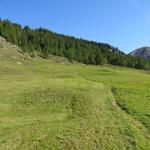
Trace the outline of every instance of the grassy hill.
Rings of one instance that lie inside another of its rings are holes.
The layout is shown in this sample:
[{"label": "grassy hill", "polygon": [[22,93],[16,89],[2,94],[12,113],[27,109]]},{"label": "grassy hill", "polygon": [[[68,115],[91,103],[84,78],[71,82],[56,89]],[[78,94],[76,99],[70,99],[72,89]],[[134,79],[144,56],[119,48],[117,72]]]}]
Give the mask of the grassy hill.
[{"label": "grassy hill", "polygon": [[50,149],[55,150],[59,149],[70,150],[94,150],[98,149],[105,150],[146,150],[150,149],[150,71],[137,70],[111,66],[99,66],[85,65],[78,63],[70,63],[65,59],[57,57],[53,57],[48,60],[42,59],[38,57],[31,58],[18,52],[19,49],[15,46],[8,43],[2,38],[0,40],[0,123],[0,149],[30,150],[46,150]]}]

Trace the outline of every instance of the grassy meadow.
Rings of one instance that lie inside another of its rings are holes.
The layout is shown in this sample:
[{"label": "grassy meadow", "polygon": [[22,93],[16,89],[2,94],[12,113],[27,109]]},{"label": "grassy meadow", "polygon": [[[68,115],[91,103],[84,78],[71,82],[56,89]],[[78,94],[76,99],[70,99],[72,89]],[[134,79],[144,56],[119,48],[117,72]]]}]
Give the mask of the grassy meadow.
[{"label": "grassy meadow", "polygon": [[90,66],[77,63],[70,63],[66,60],[61,58],[53,57],[49,60],[45,60],[40,58],[28,58],[16,51],[5,48],[1,48],[0,53],[0,149],[3,150],[56,150],[146,150],[150,149],[150,72],[148,71],[130,69],[111,66]]}]

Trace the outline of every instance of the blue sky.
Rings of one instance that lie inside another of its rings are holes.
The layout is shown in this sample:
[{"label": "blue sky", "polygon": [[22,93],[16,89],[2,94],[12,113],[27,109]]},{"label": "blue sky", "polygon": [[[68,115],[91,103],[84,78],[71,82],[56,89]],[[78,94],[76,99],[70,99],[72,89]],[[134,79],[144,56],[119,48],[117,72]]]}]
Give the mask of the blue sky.
[{"label": "blue sky", "polygon": [[7,18],[14,22],[19,23],[23,25],[28,25],[33,28],[42,26],[56,32],[83,38],[100,42],[105,42],[117,47],[125,52],[129,52],[137,48],[144,46],[150,46],[150,0],[0,0],[0,16],[3,20]]}]

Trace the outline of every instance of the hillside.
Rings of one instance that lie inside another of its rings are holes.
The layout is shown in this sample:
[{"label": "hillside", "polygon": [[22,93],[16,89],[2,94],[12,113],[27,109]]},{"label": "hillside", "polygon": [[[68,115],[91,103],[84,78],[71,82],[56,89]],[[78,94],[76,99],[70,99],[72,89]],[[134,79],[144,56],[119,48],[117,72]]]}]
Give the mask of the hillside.
[{"label": "hillside", "polygon": [[15,150],[35,150],[39,149],[66,150],[94,150],[98,149],[105,150],[118,150],[122,149],[127,150],[148,150],[150,146],[150,72],[148,71],[138,70],[112,66],[113,67],[95,66],[76,63],[71,63],[67,62],[61,58],[51,56],[51,59],[44,59],[39,56],[32,58],[27,55],[18,52],[19,48],[7,42],[2,38],[0,38],[0,123],[0,149]]},{"label": "hillside", "polygon": [[105,64],[112,65],[121,66],[140,69],[150,69],[150,62],[146,60],[143,58],[137,58],[130,55],[127,55],[121,51],[117,48],[108,44],[98,42],[90,41],[83,39],[79,39],[74,37],[63,35],[56,33],[44,28],[32,29],[28,26],[22,27],[21,25],[14,23],[12,23],[8,20],[0,20],[0,36],[4,37],[8,41],[13,44],[18,45],[24,52],[28,53],[31,57],[40,56],[40,57],[48,59],[50,55],[54,55],[64,57],[70,60],[71,61],[75,61],[80,62],[85,64],[89,64],[100,65]]},{"label": "hillside", "polygon": [[150,59],[150,47],[144,47],[137,49],[134,51],[129,54],[133,56],[143,57],[147,59]]}]

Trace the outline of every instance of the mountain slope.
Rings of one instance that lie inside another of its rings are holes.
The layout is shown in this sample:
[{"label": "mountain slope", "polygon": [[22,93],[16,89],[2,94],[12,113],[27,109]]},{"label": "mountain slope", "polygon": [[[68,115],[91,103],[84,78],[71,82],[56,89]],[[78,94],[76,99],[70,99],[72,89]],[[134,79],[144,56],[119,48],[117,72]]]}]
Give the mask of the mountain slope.
[{"label": "mountain slope", "polygon": [[0,55],[8,56],[9,58],[10,56],[14,57],[12,56],[17,57],[21,57],[24,55],[19,52],[23,51],[17,46],[10,43],[6,41],[6,39],[0,36]]},{"label": "mountain slope", "polygon": [[9,22],[11,21],[5,20],[0,20],[0,36],[4,37],[5,38],[10,42],[19,46],[23,51],[27,53],[32,57],[37,56],[37,55],[44,58],[49,58],[49,55],[54,55],[64,57],[70,60],[71,61],[77,61],[86,64],[100,65],[105,64],[135,68],[142,69],[150,69],[150,62],[144,59],[140,58],[133,57],[125,54],[118,49],[108,44],[97,42],[89,41],[84,39],[80,39],[73,37],[59,34],[43,28],[36,29],[32,29],[27,26],[23,27],[21,25],[14,23]]},{"label": "mountain slope", "polygon": [[118,150],[122,149],[127,150],[148,150],[150,146],[150,118],[150,103],[149,99],[150,95],[150,80],[149,71],[137,70],[118,67],[108,67],[84,65],[85,64],[58,63],[53,59],[43,59],[39,57],[31,58],[26,58],[24,54],[20,54],[14,47],[5,41],[5,45],[0,50],[0,149],[17,150],[26,150],[30,149],[35,150],[39,149],[70,150],[95,150],[99,149],[104,150]]},{"label": "mountain slope", "polygon": [[143,57],[147,59],[150,59],[150,47],[144,47],[137,49],[134,51],[129,54],[133,56]]}]

